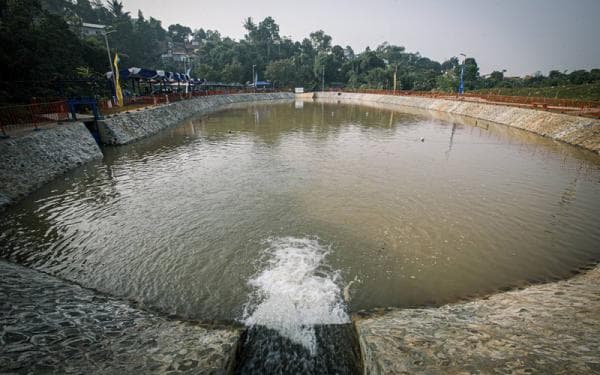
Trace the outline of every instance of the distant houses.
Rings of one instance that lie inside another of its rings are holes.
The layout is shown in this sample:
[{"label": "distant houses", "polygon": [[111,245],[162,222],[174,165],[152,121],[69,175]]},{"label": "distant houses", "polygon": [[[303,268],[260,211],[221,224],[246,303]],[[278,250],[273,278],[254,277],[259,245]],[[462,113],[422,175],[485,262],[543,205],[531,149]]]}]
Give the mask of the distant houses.
[{"label": "distant houses", "polygon": [[167,45],[168,49],[167,52],[162,54],[161,58],[163,62],[170,62],[168,61],[177,62],[188,62],[193,58],[189,51],[193,51],[198,46],[198,42],[188,42],[182,43],[169,41]]},{"label": "distant houses", "polygon": [[79,26],[79,33],[81,37],[102,37],[104,33],[107,26],[105,25],[90,23],[82,22]]}]

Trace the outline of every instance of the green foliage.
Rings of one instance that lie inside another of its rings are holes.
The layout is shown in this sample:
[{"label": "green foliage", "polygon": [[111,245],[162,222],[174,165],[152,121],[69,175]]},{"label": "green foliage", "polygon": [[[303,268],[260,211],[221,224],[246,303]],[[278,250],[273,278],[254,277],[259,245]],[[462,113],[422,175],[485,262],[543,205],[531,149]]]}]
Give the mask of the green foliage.
[{"label": "green foliage", "polygon": [[[245,37],[238,41],[222,36],[217,30],[195,29],[179,24],[170,25],[165,29],[157,19],[145,17],[140,10],[135,19],[124,10],[122,0],[0,0],[0,60],[4,69],[0,73],[0,101],[23,100],[31,96],[77,93],[76,87],[56,87],[56,82],[101,77],[109,68],[103,38],[93,37],[85,38],[79,34],[79,28],[83,22],[107,25],[112,31],[108,37],[112,54],[118,51],[121,57],[121,67],[133,66],[169,70],[183,71],[183,63],[161,59],[161,55],[170,50],[186,53],[191,61],[192,75],[212,81],[248,83],[252,81],[253,66],[259,78],[272,80],[280,87],[303,86],[308,89],[320,88],[324,77],[325,86],[361,88],[393,88],[395,74],[398,89],[453,92],[457,91],[462,62],[455,56],[441,63],[422,56],[418,53],[407,52],[404,47],[384,42],[373,50],[368,47],[359,54],[349,46],[334,45],[332,37],[321,30],[315,31],[299,42],[280,35],[279,25],[270,16],[256,23],[251,17],[244,20]],[[503,71],[496,71],[485,77],[481,77],[476,59],[471,57],[464,60],[464,78],[466,91],[488,88],[563,87],[567,85],[585,85],[600,81],[600,69],[574,71],[569,73],[553,70],[546,76],[539,74],[523,78],[505,77]],[[37,83],[28,85],[17,84],[17,80]],[[44,85],[40,81],[52,82]]]},{"label": "green foliage", "polygon": [[330,51],[332,38],[329,35],[325,34],[323,30],[319,30],[310,34],[310,40],[314,50],[321,53],[326,53]]},{"label": "green foliage", "polygon": [[26,101],[33,96],[55,96],[72,92],[75,88],[69,85],[58,84],[59,81],[80,78],[79,69],[84,67],[93,71],[99,67],[97,63],[101,50],[97,45],[87,44],[71,31],[63,17],[51,13],[47,10],[61,6],[59,1],[43,7],[39,0],[6,0],[0,8],[0,62],[3,67],[0,71],[0,102]]},{"label": "green foliage", "polygon": [[437,90],[444,92],[455,92],[459,84],[459,80],[458,79],[453,72],[449,71],[441,75],[436,77],[436,86]]},{"label": "green foliage", "polygon": [[265,76],[268,80],[272,81],[277,87],[293,87],[298,82],[296,73],[297,69],[296,65],[293,59],[283,59],[275,61],[269,63],[266,69]]},{"label": "green foliage", "polygon": [[541,97],[564,99],[596,100],[600,100],[600,80],[593,83],[580,84],[578,85],[569,83],[564,85],[539,87],[502,87],[487,89],[475,90],[476,93],[500,95],[518,96]]},{"label": "green foliage", "polygon": [[169,36],[173,42],[183,43],[188,40],[188,37],[190,37],[192,33],[192,31],[189,27],[180,25],[181,24],[176,24],[174,25],[170,25],[168,28],[168,34]]}]

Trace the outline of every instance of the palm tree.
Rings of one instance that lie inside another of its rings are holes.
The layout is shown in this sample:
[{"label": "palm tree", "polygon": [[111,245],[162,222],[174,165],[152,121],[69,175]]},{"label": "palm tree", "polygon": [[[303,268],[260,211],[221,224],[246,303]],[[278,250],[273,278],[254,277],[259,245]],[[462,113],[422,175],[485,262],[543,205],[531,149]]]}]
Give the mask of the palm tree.
[{"label": "palm tree", "polygon": [[123,12],[123,3],[118,1],[119,0],[109,0],[108,3],[108,7],[113,16],[117,18],[120,18],[124,16],[128,16],[130,12]]}]

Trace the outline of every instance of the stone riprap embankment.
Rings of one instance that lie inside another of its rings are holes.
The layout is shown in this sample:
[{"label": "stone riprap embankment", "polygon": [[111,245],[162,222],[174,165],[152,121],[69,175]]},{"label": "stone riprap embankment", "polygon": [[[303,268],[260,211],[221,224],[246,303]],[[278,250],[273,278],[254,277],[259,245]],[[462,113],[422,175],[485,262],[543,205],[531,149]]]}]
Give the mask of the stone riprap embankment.
[{"label": "stone riprap embankment", "polygon": [[241,330],[236,328],[203,326],[195,323],[167,319],[133,307],[119,300],[101,295],[36,271],[0,260],[0,368],[0,373],[21,374],[45,373],[64,374],[181,374],[223,374],[232,371]]},{"label": "stone riprap embankment", "polygon": [[524,289],[494,295],[488,298],[436,308],[406,309],[395,309],[365,318],[355,317],[355,323],[359,338],[366,374],[411,374],[415,373],[434,374],[450,373],[455,374],[525,374],[529,373],[552,374],[600,374],[600,267],[586,273],[565,281],[533,286]]},{"label": "stone riprap embankment", "polygon": [[429,111],[442,112],[460,116],[478,119],[525,130],[557,140],[588,149],[596,153],[600,153],[600,120],[524,108],[473,102],[419,97],[337,92],[318,92],[313,95],[313,98],[345,101],[368,105],[373,103],[396,107],[400,110],[404,108],[416,108]]},{"label": "stone riprap embankment", "polygon": [[175,125],[187,118],[194,116],[206,114],[219,110],[230,104],[282,100],[292,100],[296,97],[291,92],[281,92],[279,93],[238,94],[209,96],[180,101],[156,107],[152,107],[120,114],[107,118],[99,123],[100,138],[103,143],[119,145],[126,144],[159,132],[164,129]]},{"label": "stone riprap embankment", "polygon": [[78,122],[58,124],[37,131],[32,131],[23,135],[0,140],[0,209],[5,206],[28,194],[54,178],[70,169],[94,159],[102,158],[102,153],[98,145],[83,123]]}]

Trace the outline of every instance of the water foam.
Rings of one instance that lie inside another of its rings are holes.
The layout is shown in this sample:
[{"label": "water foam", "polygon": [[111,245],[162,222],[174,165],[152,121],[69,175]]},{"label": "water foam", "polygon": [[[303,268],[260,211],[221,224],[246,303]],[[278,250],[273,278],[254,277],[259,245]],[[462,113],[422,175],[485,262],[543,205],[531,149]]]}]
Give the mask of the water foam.
[{"label": "water foam", "polygon": [[339,273],[328,269],[324,261],[330,249],[320,245],[317,239],[284,237],[271,239],[265,242],[270,246],[265,250],[266,260],[266,267],[248,282],[254,291],[245,307],[243,322],[249,326],[259,325],[275,330],[281,335],[307,348],[313,356],[316,352],[316,336],[314,326],[318,324],[340,324],[349,323],[349,318],[342,297],[341,291],[336,282],[339,278]]}]

